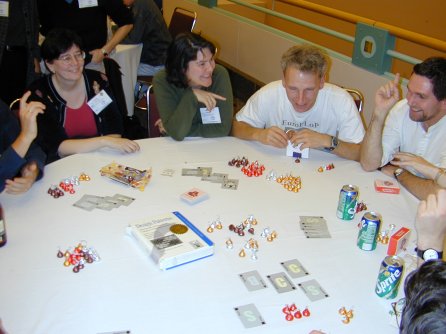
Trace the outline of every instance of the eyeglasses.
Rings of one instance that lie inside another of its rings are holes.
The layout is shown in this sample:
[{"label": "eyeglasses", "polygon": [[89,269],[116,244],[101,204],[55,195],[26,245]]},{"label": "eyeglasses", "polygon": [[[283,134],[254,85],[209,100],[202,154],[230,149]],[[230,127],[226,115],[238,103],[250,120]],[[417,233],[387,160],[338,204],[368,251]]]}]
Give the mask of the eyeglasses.
[{"label": "eyeglasses", "polygon": [[83,61],[85,58],[85,52],[81,51],[83,52],[77,52],[71,55],[72,54],[67,54],[59,57],[59,58],[56,59],[59,60],[68,65],[72,63],[73,59],[77,62]]}]

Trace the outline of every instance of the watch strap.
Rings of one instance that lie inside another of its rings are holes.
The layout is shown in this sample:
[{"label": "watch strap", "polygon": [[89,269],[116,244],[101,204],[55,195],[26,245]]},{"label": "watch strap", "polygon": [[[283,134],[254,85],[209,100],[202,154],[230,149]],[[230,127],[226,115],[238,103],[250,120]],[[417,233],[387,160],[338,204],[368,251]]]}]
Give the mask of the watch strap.
[{"label": "watch strap", "polygon": [[417,251],[417,256],[422,259],[425,260],[424,257],[424,253],[429,250],[436,252],[438,256],[438,259],[442,259],[443,257],[443,251],[438,251],[434,249],[430,248],[429,248],[425,250],[421,250],[417,248],[415,248],[416,253]]}]

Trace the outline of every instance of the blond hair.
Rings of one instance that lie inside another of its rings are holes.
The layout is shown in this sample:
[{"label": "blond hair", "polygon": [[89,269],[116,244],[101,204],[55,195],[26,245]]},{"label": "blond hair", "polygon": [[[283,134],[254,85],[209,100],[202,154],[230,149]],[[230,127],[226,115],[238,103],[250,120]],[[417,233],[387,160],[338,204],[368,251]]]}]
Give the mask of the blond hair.
[{"label": "blond hair", "polygon": [[314,46],[305,44],[303,45],[297,45],[290,48],[282,55],[281,61],[281,65],[283,72],[289,67],[296,67],[299,71],[304,72],[317,73],[321,79],[325,74],[328,67],[328,62],[329,58],[326,52]]}]

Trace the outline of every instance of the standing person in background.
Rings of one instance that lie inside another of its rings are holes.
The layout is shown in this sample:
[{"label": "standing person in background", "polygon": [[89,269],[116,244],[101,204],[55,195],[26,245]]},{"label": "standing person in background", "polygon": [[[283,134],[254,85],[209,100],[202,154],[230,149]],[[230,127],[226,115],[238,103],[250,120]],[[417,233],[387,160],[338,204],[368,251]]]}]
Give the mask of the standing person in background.
[{"label": "standing person in background", "polygon": [[38,37],[39,29],[38,14],[36,4],[36,0],[16,0],[12,1],[0,1],[0,99],[8,105],[13,101],[24,94],[26,86],[36,79],[40,74]]},{"label": "standing person in background", "polygon": [[186,137],[217,137],[226,136],[230,133],[233,114],[233,98],[231,84],[227,70],[222,66],[215,63],[216,48],[214,44],[200,36],[192,33],[179,33],[169,47],[167,55],[166,68],[160,71],[155,75],[153,83],[154,91],[161,120],[160,129],[176,140],[182,140]]},{"label": "standing person in background", "polygon": [[143,47],[141,55],[140,63],[138,67],[138,75],[143,76],[154,76],[157,72],[163,68],[166,60],[167,50],[172,39],[169,32],[163,17],[159,9],[156,5],[153,0],[123,0],[124,4],[129,7],[133,14],[134,20],[133,28],[128,35],[122,42],[122,44],[137,44],[142,43]]},{"label": "standing person in background", "polygon": [[[40,31],[42,35],[46,36],[48,32],[55,28],[66,28],[74,31],[81,37],[86,55],[85,64],[92,63],[89,67],[96,69],[101,68],[102,60],[111,53],[114,48],[125,38],[133,26],[132,12],[123,4],[122,0],[98,0],[94,1],[78,0],[37,0],[41,27]],[[107,41],[108,34],[107,15],[117,24],[118,28],[111,39]]]}]

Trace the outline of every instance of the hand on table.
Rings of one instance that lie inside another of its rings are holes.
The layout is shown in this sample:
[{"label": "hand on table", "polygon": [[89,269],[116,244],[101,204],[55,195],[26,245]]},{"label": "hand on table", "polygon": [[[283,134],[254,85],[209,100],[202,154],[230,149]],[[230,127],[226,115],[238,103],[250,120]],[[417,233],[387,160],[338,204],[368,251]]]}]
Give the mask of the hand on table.
[{"label": "hand on table", "polygon": [[12,180],[5,180],[5,189],[6,193],[17,195],[27,192],[32,186],[36,179],[39,173],[39,170],[35,161],[27,164],[22,168],[21,173],[21,177],[16,177]]},{"label": "hand on table", "polygon": [[124,138],[109,136],[105,136],[103,137],[106,141],[107,148],[108,147],[117,150],[124,153],[133,153],[140,150],[139,144],[134,141]]},{"label": "hand on table", "polygon": [[418,172],[429,178],[434,179],[438,170],[438,168],[420,156],[414,154],[403,152],[399,152],[395,154],[390,164],[407,169],[407,167],[411,167]]},{"label": "hand on table", "polygon": [[322,148],[331,146],[331,136],[314,131],[306,128],[301,128],[303,129],[288,131],[287,134],[288,138],[294,146],[301,144],[300,149],[302,150],[306,148]]},{"label": "hand on table", "polygon": [[278,148],[282,148],[286,147],[288,143],[288,139],[287,135],[281,128],[274,126],[272,126],[272,127],[264,129],[259,129],[258,140],[259,141],[264,144],[273,146]]},{"label": "hand on table", "polygon": [[221,100],[225,102],[226,98],[217,94],[194,88],[192,90],[198,101],[204,104],[205,105],[207,110],[210,111],[215,108],[217,104],[217,100]]}]

